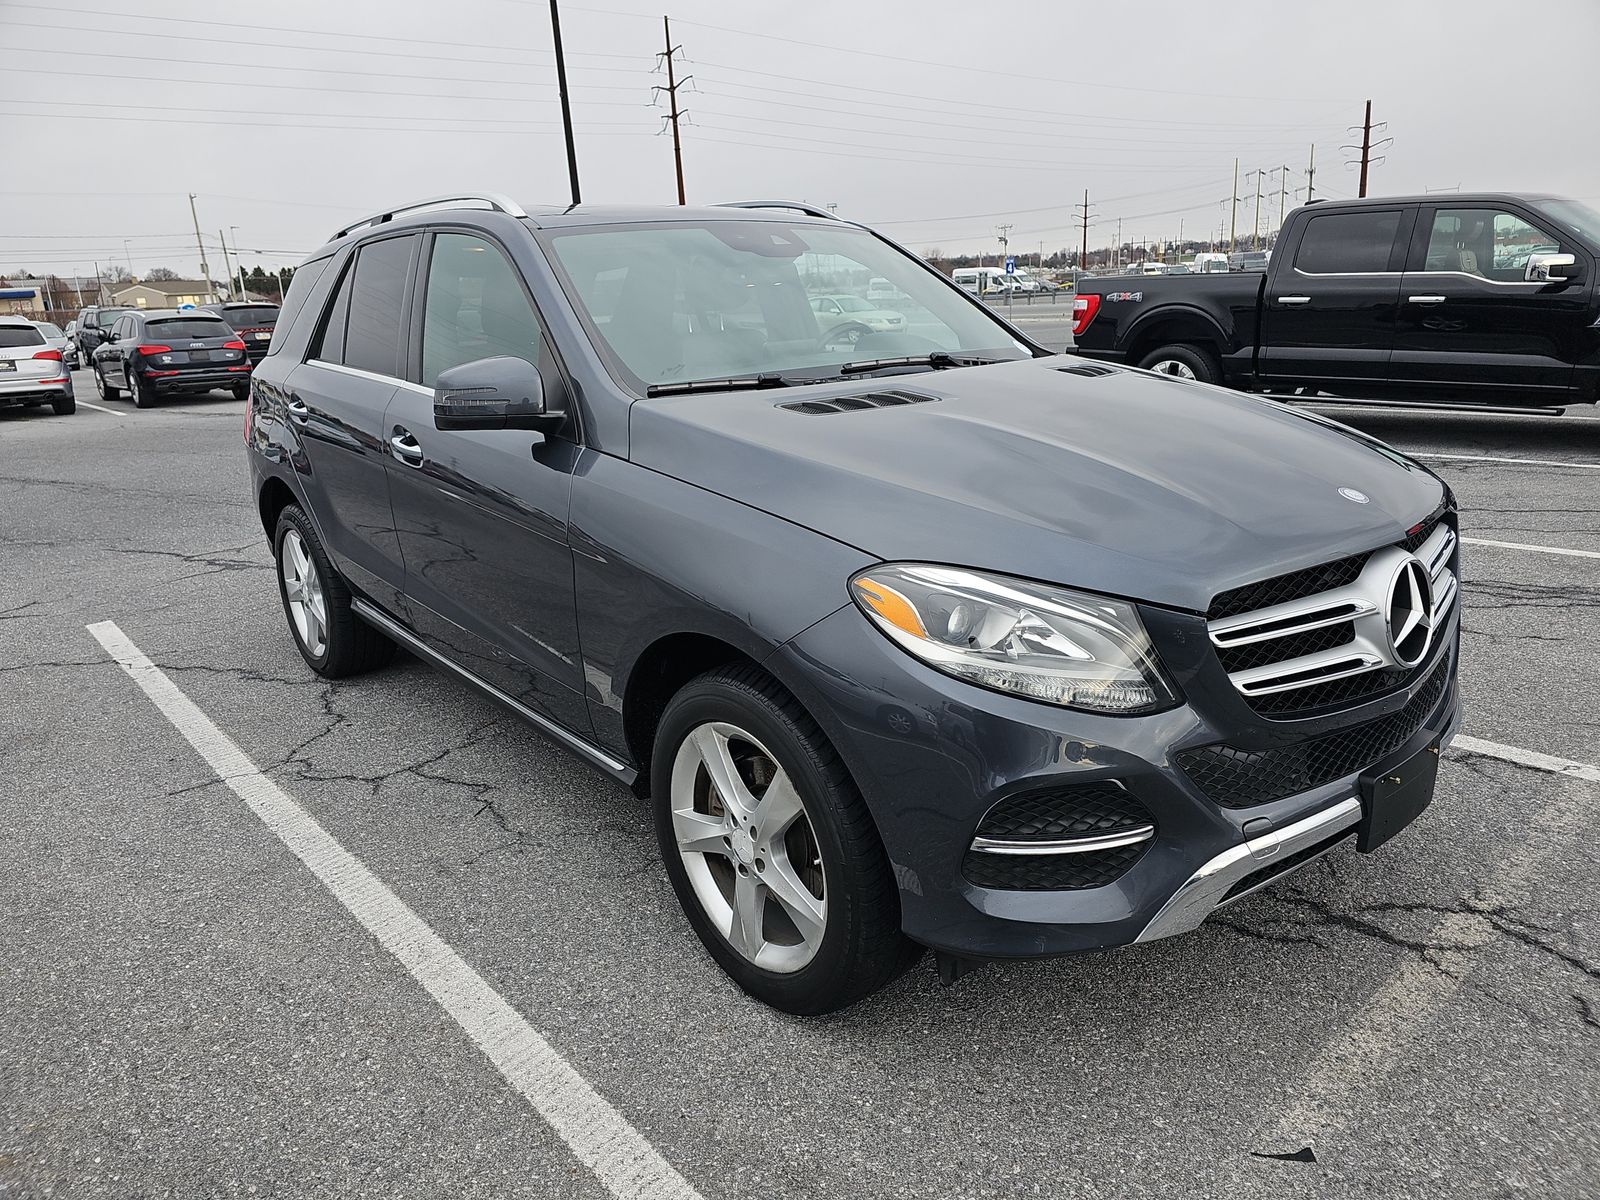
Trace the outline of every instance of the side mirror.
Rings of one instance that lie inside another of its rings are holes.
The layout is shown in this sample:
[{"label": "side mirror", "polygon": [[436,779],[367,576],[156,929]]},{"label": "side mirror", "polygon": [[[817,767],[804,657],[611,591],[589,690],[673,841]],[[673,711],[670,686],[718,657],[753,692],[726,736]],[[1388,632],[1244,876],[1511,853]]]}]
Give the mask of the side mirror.
[{"label": "side mirror", "polygon": [[1576,276],[1576,259],[1573,253],[1537,253],[1530,256],[1526,266],[1525,281],[1546,283],[1557,282],[1565,282]]},{"label": "side mirror", "polygon": [[502,356],[468,362],[441,372],[436,383],[434,403],[434,424],[439,430],[510,429],[555,432],[566,420],[565,412],[547,410],[541,374],[533,364],[519,357]]},{"label": "side mirror", "polygon": [[118,335],[113,331],[101,333],[101,340],[105,343],[113,343],[118,341]]}]

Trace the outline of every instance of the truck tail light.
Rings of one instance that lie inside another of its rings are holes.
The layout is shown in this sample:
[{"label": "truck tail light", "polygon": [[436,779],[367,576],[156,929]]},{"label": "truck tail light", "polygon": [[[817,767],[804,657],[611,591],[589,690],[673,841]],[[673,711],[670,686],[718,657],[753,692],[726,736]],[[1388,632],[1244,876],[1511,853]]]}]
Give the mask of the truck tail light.
[{"label": "truck tail light", "polygon": [[172,347],[164,345],[151,344],[137,346],[137,351],[140,355],[147,356],[164,353],[168,353],[172,352]]},{"label": "truck tail light", "polygon": [[53,349],[47,349],[33,354],[33,359],[39,360],[62,361],[62,354],[59,350]]},{"label": "truck tail light", "polygon": [[1102,298],[1096,293],[1076,296],[1073,302],[1073,337],[1082,334],[1098,313]]}]

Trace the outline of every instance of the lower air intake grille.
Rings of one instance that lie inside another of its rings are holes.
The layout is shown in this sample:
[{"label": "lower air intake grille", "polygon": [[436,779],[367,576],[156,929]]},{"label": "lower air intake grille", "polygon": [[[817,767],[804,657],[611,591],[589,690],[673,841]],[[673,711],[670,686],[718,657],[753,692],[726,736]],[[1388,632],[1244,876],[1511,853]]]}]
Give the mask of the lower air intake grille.
[{"label": "lower air intake grille", "polygon": [[[978,837],[1011,841],[1054,841],[1119,833],[1155,824],[1148,810],[1124,788],[1110,782],[1033,791],[999,802],[986,813],[976,832]],[[972,883],[982,887],[1013,890],[1075,890],[1102,886],[1118,879],[1143,855],[1153,838],[1135,844],[1079,853],[1033,854],[995,854],[972,849],[965,856],[963,872]]]},{"label": "lower air intake grille", "polygon": [[1415,697],[1400,711],[1350,728],[1293,744],[1262,750],[1249,750],[1221,743],[1182,751],[1177,755],[1178,765],[1196,786],[1217,804],[1232,808],[1249,807],[1280,799],[1359,772],[1395,752],[1419,731],[1435,712],[1449,684],[1452,655],[1444,655]]}]

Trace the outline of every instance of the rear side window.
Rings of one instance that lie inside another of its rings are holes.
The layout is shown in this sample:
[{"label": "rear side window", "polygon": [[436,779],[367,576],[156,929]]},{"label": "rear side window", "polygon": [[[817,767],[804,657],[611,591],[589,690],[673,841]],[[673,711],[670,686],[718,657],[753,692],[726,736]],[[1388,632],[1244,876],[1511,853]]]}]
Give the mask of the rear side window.
[{"label": "rear side window", "polygon": [[1294,267],[1303,272],[1321,274],[1387,272],[1401,216],[1400,210],[1378,212],[1329,213],[1310,217],[1295,256]]},{"label": "rear side window", "polygon": [[[294,273],[282,306],[276,315],[276,325],[282,325],[282,336],[275,336],[269,351],[269,356],[278,352],[287,342],[287,335],[293,334],[295,322],[300,316],[309,297],[331,262],[331,257],[304,263]],[[321,356],[314,353],[313,357]]]},{"label": "rear side window", "polygon": [[38,329],[31,326],[6,326],[0,326],[0,348],[20,348],[45,344],[45,339]]},{"label": "rear side window", "polygon": [[224,321],[216,319],[191,318],[179,318],[154,319],[147,322],[147,330],[151,336],[163,338],[180,338],[199,339],[223,337],[230,334],[231,330]]},{"label": "rear side window", "polygon": [[343,360],[347,366],[385,376],[399,377],[401,368],[402,326],[405,287],[412,252],[417,239],[414,235],[377,241],[360,247],[354,268]]},{"label": "rear side window", "polygon": [[310,357],[328,363],[342,363],[354,273],[354,258],[352,257],[341,278],[322,330]]}]

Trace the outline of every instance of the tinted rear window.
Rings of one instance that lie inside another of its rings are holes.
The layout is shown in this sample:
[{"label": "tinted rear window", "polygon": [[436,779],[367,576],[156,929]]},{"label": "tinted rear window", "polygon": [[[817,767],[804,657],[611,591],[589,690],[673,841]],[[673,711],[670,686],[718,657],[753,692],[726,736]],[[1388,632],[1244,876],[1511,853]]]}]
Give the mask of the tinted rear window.
[{"label": "tinted rear window", "polygon": [[38,329],[31,326],[0,326],[0,348],[20,348],[45,344],[45,339]]},{"label": "tinted rear window", "polygon": [[1374,212],[1331,213],[1310,218],[1295,258],[1295,268],[1310,273],[1362,273],[1383,272],[1387,270],[1401,216],[1399,211]]},{"label": "tinted rear window", "polygon": [[153,319],[147,323],[147,330],[151,335],[167,338],[187,338],[198,339],[224,337],[231,333],[230,327],[220,319],[186,318]]},{"label": "tinted rear window", "polygon": [[278,306],[258,306],[254,307],[225,308],[221,314],[228,324],[236,329],[272,326],[278,318],[279,310]]}]

